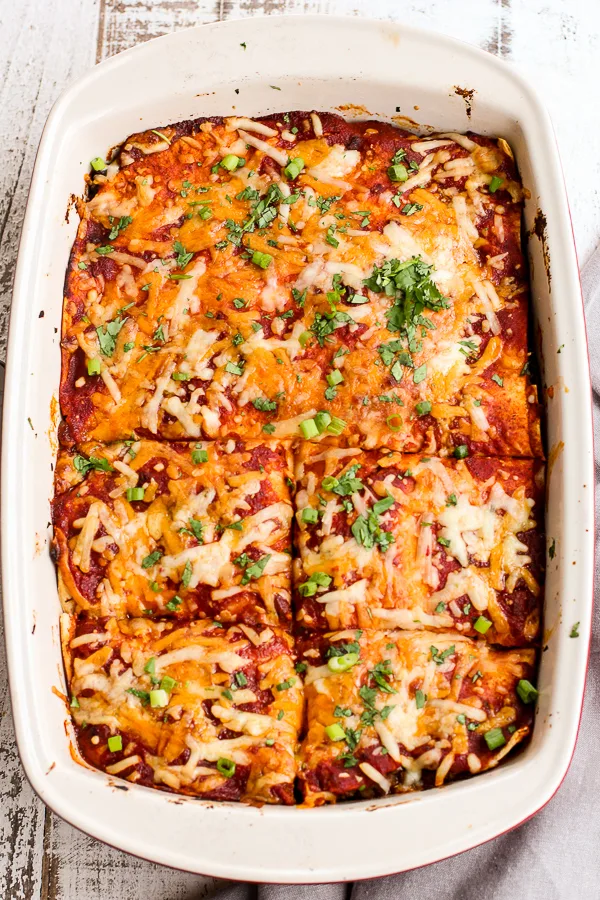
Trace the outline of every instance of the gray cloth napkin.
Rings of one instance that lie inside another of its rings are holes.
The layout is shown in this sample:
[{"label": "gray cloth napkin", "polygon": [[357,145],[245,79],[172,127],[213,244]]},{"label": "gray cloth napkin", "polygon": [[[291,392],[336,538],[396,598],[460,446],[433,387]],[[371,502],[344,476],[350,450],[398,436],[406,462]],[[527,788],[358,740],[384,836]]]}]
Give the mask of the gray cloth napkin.
[{"label": "gray cloth napkin", "polygon": [[[253,885],[240,883],[227,886],[218,893],[217,900],[348,900],[480,900],[505,900],[509,897],[529,900],[593,900],[600,897],[600,768],[597,763],[600,746],[600,597],[597,589],[589,672],[579,739],[572,763],[562,787],[546,807],[530,821],[509,833],[486,844],[448,860],[395,876],[346,884],[300,885]],[[596,460],[596,488],[600,479],[600,247],[584,268],[582,275],[592,374]],[[600,558],[596,536],[596,585]],[[596,516],[598,520],[600,491],[596,491]]]}]

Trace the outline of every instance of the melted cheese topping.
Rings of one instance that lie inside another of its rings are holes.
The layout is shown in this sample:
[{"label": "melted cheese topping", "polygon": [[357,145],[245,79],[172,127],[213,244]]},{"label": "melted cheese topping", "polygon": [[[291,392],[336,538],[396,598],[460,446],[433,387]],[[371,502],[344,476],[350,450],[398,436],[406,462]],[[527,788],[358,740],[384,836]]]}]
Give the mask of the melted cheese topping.
[{"label": "melted cheese topping", "polygon": [[[444,455],[463,442],[492,455],[541,455],[535,391],[522,371],[528,355],[525,269],[519,248],[520,191],[510,156],[489,139],[470,140],[455,135],[423,140],[382,123],[345,124],[337,116],[293,113],[289,123],[233,117],[221,124],[199,123],[190,134],[171,133],[168,144],[152,131],[130,137],[109,178],[96,176],[97,194],[80,208],[82,219],[69,273],[65,314],[63,409],[76,440],[122,440],[139,428],[165,439],[261,438],[264,430],[283,440],[298,437],[300,424],[323,408],[347,423],[340,440]],[[386,265],[409,262],[414,257],[432,267],[431,278],[446,298],[444,308],[423,310],[422,332],[411,342],[388,318],[394,302],[385,292],[367,289],[364,282]],[[84,375],[71,385],[68,360],[81,350],[100,363],[100,374]],[[390,181],[391,158],[399,149],[405,153],[406,180]],[[382,347],[394,341],[404,346],[404,362],[395,366]],[[326,376],[339,367],[345,377],[332,389]],[[506,185],[501,197],[488,189],[494,177]],[[298,130],[293,150],[287,150],[292,120]],[[427,417],[412,414],[423,401],[431,406]],[[489,230],[490,216],[503,225]],[[89,406],[81,416],[81,397]]]},{"label": "melted cheese topping", "polygon": [[[82,618],[62,617],[64,653],[82,755],[111,775],[209,798],[291,803],[297,774],[308,805],[407,790],[449,779],[495,766],[530,730],[531,717],[515,692],[519,679],[533,677],[533,651],[492,649],[491,645],[524,646],[538,635],[541,595],[538,551],[542,466],[527,457],[542,457],[536,392],[527,375],[527,283],[519,236],[522,192],[507,143],[451,133],[422,139],[379,122],[346,123],[331,114],[297,113],[258,120],[238,116],[132,135],[94,184],[94,197],[79,206],[81,221],[67,276],[63,331],[62,405],[65,444],[78,450],[59,454],[53,512],[61,603]],[[292,635],[268,625],[290,627],[292,581],[301,631],[296,648],[305,666],[294,669]],[[298,735],[303,717],[303,668],[308,728],[297,763]],[[483,734],[502,729],[504,745],[488,751]],[[333,665],[330,644],[341,641],[343,662]]]},{"label": "melted cheese topping", "polygon": [[[94,746],[109,773],[121,775],[131,781],[139,780],[142,769],[149,767],[155,784],[166,784],[177,790],[204,796],[226,785],[237,766],[247,767],[237,786],[238,798],[279,802],[279,796],[271,791],[272,784],[287,785],[289,799],[295,774],[294,754],[302,711],[302,684],[294,672],[290,638],[282,632],[260,628],[265,637],[259,653],[239,628],[217,629],[213,623],[197,623],[177,628],[137,619],[121,620],[109,619],[106,633],[95,635],[96,649],[84,659],[76,654],[81,637],[73,638],[65,647],[73,675],[70,688],[78,704],[71,707],[76,724],[84,726],[85,741],[80,743],[85,757],[85,746]],[[97,726],[107,726],[113,736],[122,735],[120,750],[113,752],[95,737]],[[257,694],[239,686],[252,678],[261,693],[260,711],[240,710],[237,705],[256,705]],[[110,653],[115,655],[106,672],[105,665]],[[65,633],[75,629],[75,623],[65,625]],[[225,728],[237,735],[228,737]]]},{"label": "melted cheese topping", "polygon": [[[79,607],[95,615],[187,614],[195,617],[212,615],[230,622],[246,607],[248,620],[277,623],[290,607],[290,558],[279,546],[289,546],[292,515],[288,483],[290,469],[288,453],[279,445],[246,445],[241,451],[218,445],[192,445],[189,451],[163,444],[143,441],[132,445],[84,445],[82,455],[64,454],[58,461],[58,479],[77,485],[55,500],[55,526],[59,537],[59,567],[71,597]],[[79,458],[105,459],[113,471],[99,471],[87,476],[82,487],[76,465]],[[96,583],[90,587],[82,578],[91,574]],[[144,500],[132,499],[141,489]]]},{"label": "melted cheese topping", "polygon": [[[346,794],[368,797],[374,782],[385,794],[393,788],[410,789],[420,786],[423,769],[435,770],[436,784],[442,784],[451,773],[455,758],[468,752],[470,771],[481,771],[497,763],[496,754],[481,741],[481,735],[493,728],[507,728],[522,741],[530,727],[522,721],[515,689],[519,679],[527,677],[536,659],[534,650],[499,651],[452,633],[353,632],[333,633],[321,639],[322,650],[348,640],[358,642],[360,662],[334,677],[326,677],[327,666],[314,666],[312,643],[301,656],[308,662],[306,685],[308,728],[301,750],[302,770],[301,781],[308,806],[330,801]],[[347,737],[331,741],[326,729],[338,723]],[[332,773],[321,782],[323,771]]]},{"label": "melted cheese topping", "polygon": [[[298,587],[299,621],[306,627],[337,628],[355,626],[368,629],[398,626],[407,629],[456,627],[461,633],[477,635],[476,622],[483,617],[478,627],[488,640],[509,644],[527,642],[535,637],[539,628],[540,570],[535,566],[525,536],[538,532],[536,500],[542,500],[538,485],[540,464],[525,460],[487,460],[481,476],[474,462],[375,453],[354,453],[350,459],[305,446],[297,459],[298,505],[322,511],[315,523],[305,521],[303,513],[297,516],[299,563],[295,579]],[[343,484],[350,467],[363,486],[353,494],[350,508],[342,506],[336,484]],[[517,588],[526,593],[528,606],[525,623],[511,612],[511,596]],[[304,585],[316,572],[332,579],[328,586],[320,585],[303,600]],[[392,505],[376,517],[373,533],[365,526],[374,505],[383,498]],[[381,546],[377,542],[377,533],[385,535]]]}]

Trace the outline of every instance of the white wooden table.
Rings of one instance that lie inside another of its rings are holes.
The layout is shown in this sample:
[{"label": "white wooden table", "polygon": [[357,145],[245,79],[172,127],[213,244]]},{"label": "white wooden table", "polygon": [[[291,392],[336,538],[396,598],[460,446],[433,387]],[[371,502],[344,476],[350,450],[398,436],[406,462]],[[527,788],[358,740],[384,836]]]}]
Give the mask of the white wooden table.
[{"label": "white wooden table", "polygon": [[[368,16],[424,26],[459,37],[516,63],[542,93],[553,117],[562,153],[580,261],[584,263],[600,239],[600,110],[596,90],[600,79],[600,2],[593,0],[485,0],[0,0],[0,106],[2,118],[0,157],[0,358],[4,359],[15,258],[31,173],[41,131],[52,103],[66,85],[98,61],[149,38],[189,26],[228,18],[302,12]],[[3,644],[0,649],[0,900],[190,900],[207,896],[215,887],[214,879],[184,874],[137,860],[89,839],[58,819],[35,796],[26,781],[15,748],[5,670]]]}]

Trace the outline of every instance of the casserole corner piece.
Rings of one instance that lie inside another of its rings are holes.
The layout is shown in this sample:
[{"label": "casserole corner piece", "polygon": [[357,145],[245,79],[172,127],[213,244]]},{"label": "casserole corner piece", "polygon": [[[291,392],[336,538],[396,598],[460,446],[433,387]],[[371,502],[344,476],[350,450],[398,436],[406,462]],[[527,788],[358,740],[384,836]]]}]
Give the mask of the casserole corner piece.
[{"label": "casserole corner piece", "polygon": [[[12,308],[3,438],[2,516],[17,523],[2,532],[4,599],[12,704],[21,759],[35,790],[59,815],[89,834],[133,854],[189,871],[251,881],[314,883],[381,876],[427,864],[489,840],[535,813],[560,785],[573,750],[583,693],[592,586],[593,481],[589,385],[576,262],[554,139],[546,114],[521,77],[492,57],[449,39],[388,23],[306,16],[222,23],[159,38],[97,66],[57,101],[41,141],[21,244]],[[532,230],[538,208],[546,215],[552,279]],[[542,342],[539,398],[529,342],[531,308]],[[80,224],[64,219],[64,205],[86,179],[91,191],[78,205]],[[469,119],[454,84],[473,86],[476,99]],[[196,59],[210,51],[211,66],[199,77]],[[531,290],[521,243],[528,236]],[[58,384],[63,421],[55,440]],[[539,425],[542,400],[546,421],[544,449]],[[123,77],[128,98],[113,102]],[[39,227],[41,207],[55,226]],[[420,136],[409,116],[419,107]]]}]

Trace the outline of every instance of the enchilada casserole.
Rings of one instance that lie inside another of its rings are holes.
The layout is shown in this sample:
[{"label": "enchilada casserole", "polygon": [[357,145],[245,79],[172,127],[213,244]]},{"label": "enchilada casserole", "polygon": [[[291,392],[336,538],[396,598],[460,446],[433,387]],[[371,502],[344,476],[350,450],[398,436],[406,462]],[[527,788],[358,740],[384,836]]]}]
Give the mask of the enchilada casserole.
[{"label": "enchilada casserole", "polygon": [[53,517],[65,664],[79,752],[85,762],[127,781],[213,800],[314,805],[436,786],[494,767],[532,732],[544,578],[544,465],[537,391],[531,368],[528,279],[520,232],[523,192],[510,148],[503,139],[453,133],[418,136],[382,121],[350,122],[330,113],[294,111],[260,118],[197,119],[131,135],[108,159],[94,158],[66,277],[62,336],[61,413]]}]

